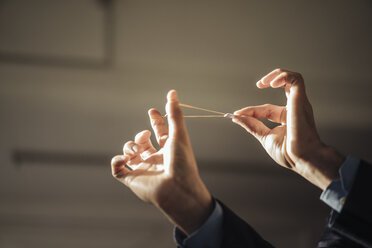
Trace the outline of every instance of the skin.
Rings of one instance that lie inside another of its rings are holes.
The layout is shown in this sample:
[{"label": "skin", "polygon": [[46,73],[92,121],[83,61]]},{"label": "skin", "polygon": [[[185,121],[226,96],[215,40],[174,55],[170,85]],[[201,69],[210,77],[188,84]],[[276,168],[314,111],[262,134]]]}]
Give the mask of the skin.
[{"label": "skin", "polygon": [[[134,140],[126,143],[123,150],[124,155],[115,156],[112,160],[112,173],[115,178],[128,187],[141,199],[145,201],[153,204],[165,214],[171,222],[178,226],[184,233],[190,234],[201,226],[209,216],[212,210],[212,197],[204,184],[200,178],[189,138],[184,121],[182,111],[180,107],[176,91],[173,90],[168,93],[167,97],[166,112],[168,116],[168,122],[169,130],[163,118],[158,110],[154,109],[149,109],[149,115],[152,127],[156,136],[160,149],[156,150],[151,143],[150,138],[151,132],[146,130],[137,134]],[[125,164],[128,164],[133,170],[126,169]]]},{"label": "skin", "polygon": [[[270,88],[283,88],[287,98],[287,102],[286,106],[279,106],[268,104],[244,108],[234,112],[233,122],[238,124],[258,139],[272,159],[280,165],[294,171],[324,191],[331,181],[339,177],[338,170],[345,158],[334,149],[323,144],[319,137],[315,124],[312,107],[306,95],[304,81],[301,74],[280,69],[276,69],[257,82],[257,87],[261,89]],[[270,121],[281,124],[275,128],[271,129],[264,125],[259,119],[267,119]]]},{"label": "skin", "polygon": [[[145,130],[136,135],[133,141],[128,141],[124,146],[122,155],[118,155],[113,158],[111,164],[113,176],[133,191],[139,198],[156,206],[171,222],[179,227],[184,233],[188,235],[195,231],[206,221],[213,209],[213,203],[211,195],[199,175],[197,166],[179,103],[176,91],[172,89],[167,96],[166,112],[168,116],[168,127],[158,110],[154,109],[149,110],[150,121],[160,149],[155,149],[150,140],[151,131]],[[233,122],[241,126],[258,139],[271,157],[280,165],[294,171],[315,185],[324,190],[330,182],[338,177],[338,170],[345,158],[335,150],[323,144],[320,139],[316,129],[311,106],[307,98],[303,79],[300,74],[283,70],[276,69],[257,82],[257,87],[262,89],[270,87],[275,88],[284,88],[287,98],[287,106],[277,106],[269,104],[244,108],[234,113]],[[282,124],[272,129],[267,127],[258,119],[266,119]]]}]

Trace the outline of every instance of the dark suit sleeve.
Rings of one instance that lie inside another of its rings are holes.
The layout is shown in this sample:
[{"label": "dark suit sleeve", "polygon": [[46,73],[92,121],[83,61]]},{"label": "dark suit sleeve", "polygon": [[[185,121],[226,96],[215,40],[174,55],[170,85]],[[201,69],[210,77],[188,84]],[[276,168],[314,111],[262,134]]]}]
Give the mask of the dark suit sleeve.
[{"label": "dark suit sleeve", "polygon": [[[348,195],[345,203],[341,212],[332,211],[328,225],[321,238],[317,246],[319,248],[361,248],[365,247],[372,248],[372,165],[364,161],[361,161],[352,187]],[[223,209],[223,235],[221,248],[241,248],[245,247],[256,248],[269,248],[274,247],[266,241],[249,225],[245,221],[241,219],[222,203],[220,203]]]},{"label": "dark suit sleeve", "polygon": [[328,225],[328,226],[321,239],[318,245],[319,248],[324,247],[372,247],[372,169],[372,165],[364,161],[361,161],[352,187],[348,195],[341,212],[332,211]]},{"label": "dark suit sleeve", "polygon": [[223,209],[223,235],[221,248],[273,248],[273,246],[262,238],[252,227],[239,217],[235,214],[227,207],[222,203],[218,200]]}]

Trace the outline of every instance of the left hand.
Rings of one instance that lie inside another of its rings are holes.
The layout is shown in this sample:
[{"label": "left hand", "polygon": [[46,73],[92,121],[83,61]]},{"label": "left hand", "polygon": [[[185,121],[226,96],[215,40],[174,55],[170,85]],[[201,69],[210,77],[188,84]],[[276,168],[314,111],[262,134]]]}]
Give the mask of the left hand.
[{"label": "left hand", "polygon": [[188,235],[198,229],[208,217],[212,210],[212,197],[204,184],[200,178],[191,145],[177,97],[176,91],[173,90],[168,93],[166,109],[169,123],[169,131],[159,111],[155,109],[148,110],[152,127],[155,133],[160,149],[156,150],[153,146],[150,140],[151,132],[146,130],[137,134],[134,141],[130,141],[125,144],[123,149],[124,155],[115,156],[112,160],[112,173],[115,178],[128,187],[142,200],[153,204],[157,207],[175,224]]}]

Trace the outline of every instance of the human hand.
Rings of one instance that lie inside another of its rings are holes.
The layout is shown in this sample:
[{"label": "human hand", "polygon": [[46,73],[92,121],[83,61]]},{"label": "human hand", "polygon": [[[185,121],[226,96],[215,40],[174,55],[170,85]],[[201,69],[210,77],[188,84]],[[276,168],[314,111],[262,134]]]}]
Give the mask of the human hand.
[{"label": "human hand", "polygon": [[212,209],[212,198],[206,187],[200,178],[189,138],[184,121],[182,111],[180,108],[176,91],[173,90],[168,93],[167,99],[166,110],[168,118],[169,130],[165,123],[163,118],[158,110],[154,109],[149,109],[149,115],[152,127],[155,133],[160,149],[156,150],[153,146],[150,139],[151,132],[147,130],[141,132],[136,135],[134,141],[130,141],[125,144],[123,150],[124,155],[118,155],[113,158],[111,163],[113,176],[128,187],[142,200],[153,204],[157,207],[175,224],[186,234],[190,234],[201,226],[211,213]]},{"label": "human hand", "polygon": [[[244,108],[234,112],[233,122],[237,123],[257,138],[271,157],[275,161],[282,166],[293,170],[304,177],[315,185],[324,190],[332,180],[338,178],[338,169],[345,158],[332,148],[327,146],[322,143],[317,132],[313,115],[312,107],[306,95],[304,81],[301,74],[280,69],[276,69],[257,82],[257,87],[261,89],[270,87],[275,88],[284,88],[287,99],[287,106],[279,106],[268,104]],[[282,124],[272,129],[263,124],[259,119],[263,119]]]}]

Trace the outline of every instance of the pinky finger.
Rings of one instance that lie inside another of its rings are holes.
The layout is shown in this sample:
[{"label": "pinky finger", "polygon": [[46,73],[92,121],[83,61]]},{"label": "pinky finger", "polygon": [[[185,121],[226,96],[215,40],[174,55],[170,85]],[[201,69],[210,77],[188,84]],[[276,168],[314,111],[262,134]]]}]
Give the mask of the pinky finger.
[{"label": "pinky finger", "polygon": [[128,156],[118,155],[114,157],[113,157],[111,161],[111,166],[113,178],[114,177],[118,179],[119,179],[123,178],[130,173],[131,169],[125,164],[128,162],[129,158]]}]

